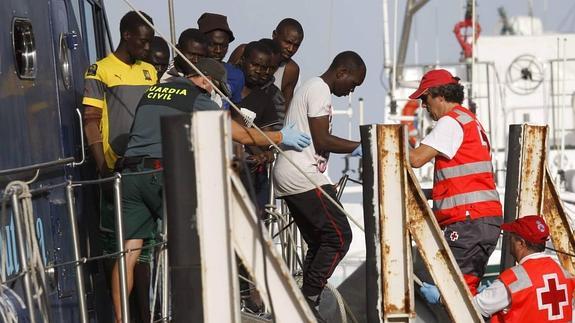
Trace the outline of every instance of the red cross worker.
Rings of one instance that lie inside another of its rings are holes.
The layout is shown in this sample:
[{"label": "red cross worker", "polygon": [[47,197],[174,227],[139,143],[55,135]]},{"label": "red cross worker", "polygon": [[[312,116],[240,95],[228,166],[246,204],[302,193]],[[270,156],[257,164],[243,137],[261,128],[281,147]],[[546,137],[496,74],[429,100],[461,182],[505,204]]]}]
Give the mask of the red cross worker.
[{"label": "red cross worker", "polygon": [[567,271],[553,258],[545,252],[545,243],[549,236],[549,229],[542,217],[538,216],[526,216],[509,223],[504,223],[501,227],[509,241],[510,250],[512,255],[517,261],[517,265],[502,272],[498,278],[488,287],[474,297],[474,303],[484,317],[491,318],[491,322],[572,322],[573,302],[573,295],[575,288],[575,278]]}]

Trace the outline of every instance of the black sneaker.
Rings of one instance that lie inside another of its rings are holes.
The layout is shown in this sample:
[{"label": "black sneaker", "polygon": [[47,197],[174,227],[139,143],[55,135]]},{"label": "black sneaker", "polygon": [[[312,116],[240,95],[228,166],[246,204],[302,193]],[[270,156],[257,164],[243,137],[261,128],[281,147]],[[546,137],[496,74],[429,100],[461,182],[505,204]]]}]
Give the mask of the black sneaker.
[{"label": "black sneaker", "polygon": [[327,323],[327,319],[326,321],[319,312],[319,298],[317,295],[315,300],[311,298],[307,297],[305,297],[307,303],[315,317],[318,323]]}]

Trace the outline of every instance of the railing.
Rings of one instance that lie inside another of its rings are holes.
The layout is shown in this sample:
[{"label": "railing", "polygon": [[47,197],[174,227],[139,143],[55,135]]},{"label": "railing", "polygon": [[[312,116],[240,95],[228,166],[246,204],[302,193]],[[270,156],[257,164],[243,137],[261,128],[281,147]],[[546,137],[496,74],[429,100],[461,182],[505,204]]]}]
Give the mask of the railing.
[{"label": "railing", "polygon": [[[136,176],[160,172],[161,170],[148,171],[122,174],[117,173],[112,177],[94,180],[78,181],[70,181],[34,189],[29,189],[18,183],[21,186],[8,185],[9,189],[5,190],[2,202],[6,203],[10,200],[15,222],[15,228],[17,232],[17,238],[18,252],[21,264],[21,271],[0,282],[3,287],[15,282],[20,279],[24,279],[24,292],[29,315],[31,322],[36,322],[36,309],[39,309],[41,315],[47,323],[49,318],[47,299],[35,297],[39,292],[34,290],[31,276],[39,270],[48,271],[62,267],[73,265],[75,269],[77,298],[79,307],[79,321],[83,323],[89,322],[86,300],[83,265],[89,262],[110,258],[119,258],[120,284],[122,307],[122,317],[124,322],[129,322],[129,314],[126,271],[126,255],[131,252],[142,249],[157,248],[165,246],[167,242],[163,241],[140,248],[124,249],[123,227],[121,201],[121,176]],[[30,265],[30,242],[35,240],[36,236],[23,231],[25,217],[21,214],[22,204],[19,200],[31,199],[32,195],[48,192],[65,186],[68,218],[71,226],[71,240],[73,252],[73,259],[68,261],[48,265],[37,268]],[[79,243],[80,239],[77,224],[77,219],[74,194],[74,189],[82,186],[106,184],[113,182],[115,214],[116,232],[116,244],[118,248],[117,252],[93,257],[82,257]],[[167,320],[169,313],[164,305],[162,312],[162,320]],[[163,293],[161,301],[167,303],[167,294]],[[161,258],[158,264],[166,264]],[[26,196],[22,196],[22,192],[29,192]],[[160,253],[160,257],[166,257],[165,253]],[[52,163],[49,165],[56,165],[64,163]],[[164,267],[163,273],[168,274]]]}]

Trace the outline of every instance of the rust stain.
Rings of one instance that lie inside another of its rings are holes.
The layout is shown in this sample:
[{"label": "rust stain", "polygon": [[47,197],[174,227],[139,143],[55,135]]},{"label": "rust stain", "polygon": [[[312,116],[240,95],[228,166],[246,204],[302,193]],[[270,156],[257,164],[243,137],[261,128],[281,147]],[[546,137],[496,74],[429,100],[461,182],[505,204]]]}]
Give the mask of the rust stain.
[{"label": "rust stain", "polygon": [[[548,172],[546,175],[545,189],[543,199],[543,214],[547,223],[550,228],[550,233],[552,241],[555,247],[569,253],[574,253],[575,247],[575,239],[569,225],[564,211],[552,181]],[[568,256],[558,253],[559,260],[563,266],[573,274],[575,274],[572,259]]]},{"label": "rust stain", "polygon": [[402,310],[393,304],[385,304],[384,308],[384,312],[385,314],[396,313]]},{"label": "rust stain", "polygon": [[408,287],[404,295],[404,311],[407,312],[411,310],[411,306],[410,291]]}]

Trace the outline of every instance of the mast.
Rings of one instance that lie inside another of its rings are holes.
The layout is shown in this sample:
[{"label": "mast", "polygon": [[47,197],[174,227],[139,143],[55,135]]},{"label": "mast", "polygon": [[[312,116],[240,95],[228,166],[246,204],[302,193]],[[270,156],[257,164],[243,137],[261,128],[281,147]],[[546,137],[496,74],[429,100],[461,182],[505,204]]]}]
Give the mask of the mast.
[{"label": "mast", "polygon": [[[168,0],[168,4],[170,32],[170,39],[172,44],[176,44],[176,37],[175,24],[174,5],[173,0]],[[172,57],[176,56],[174,52],[172,51]]]}]

